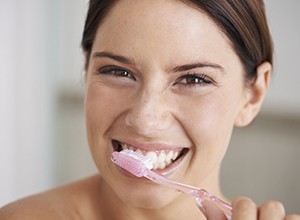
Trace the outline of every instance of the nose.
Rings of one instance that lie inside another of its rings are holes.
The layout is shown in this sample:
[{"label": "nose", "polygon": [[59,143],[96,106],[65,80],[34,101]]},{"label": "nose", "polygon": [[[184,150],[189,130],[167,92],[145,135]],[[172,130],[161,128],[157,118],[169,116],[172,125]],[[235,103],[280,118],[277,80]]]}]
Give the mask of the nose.
[{"label": "nose", "polygon": [[170,109],[169,103],[163,93],[146,91],[136,97],[135,101],[132,103],[130,108],[126,114],[125,118],[125,122],[127,126],[134,130],[139,134],[146,136],[150,136],[159,133],[164,130],[166,130],[171,127],[173,118]]}]

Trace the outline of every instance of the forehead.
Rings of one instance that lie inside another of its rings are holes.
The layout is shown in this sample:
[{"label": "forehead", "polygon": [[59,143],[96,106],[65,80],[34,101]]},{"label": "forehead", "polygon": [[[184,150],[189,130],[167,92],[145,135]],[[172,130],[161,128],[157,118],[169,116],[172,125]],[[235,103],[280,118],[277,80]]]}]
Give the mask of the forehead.
[{"label": "forehead", "polygon": [[121,0],[114,5],[100,26],[97,32],[94,44],[97,50],[113,50],[112,52],[128,54],[134,54],[141,59],[147,56],[155,57],[161,61],[169,58],[168,62],[173,59],[206,59],[212,57],[216,59],[224,54],[230,54],[234,53],[227,38],[220,29],[206,13],[200,9],[188,5],[178,0],[161,0],[157,1],[141,0],[137,1],[133,0]]}]

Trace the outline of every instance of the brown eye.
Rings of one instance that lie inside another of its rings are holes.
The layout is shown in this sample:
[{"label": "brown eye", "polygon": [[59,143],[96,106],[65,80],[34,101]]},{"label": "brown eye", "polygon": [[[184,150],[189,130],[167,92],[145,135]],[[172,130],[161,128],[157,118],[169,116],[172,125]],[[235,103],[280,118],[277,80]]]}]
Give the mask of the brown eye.
[{"label": "brown eye", "polygon": [[125,69],[117,67],[109,66],[108,67],[100,68],[98,71],[98,73],[106,75],[109,75],[117,77],[122,77],[135,79],[131,72]]},{"label": "brown eye", "polygon": [[187,75],[182,75],[177,81],[176,83],[178,84],[195,85],[200,85],[198,86],[204,85],[208,85],[213,83],[214,81],[207,76],[203,74],[199,75],[195,74],[185,74]]},{"label": "brown eye", "polygon": [[124,70],[116,69],[117,70],[113,70],[111,71],[113,75],[117,76],[126,77],[130,77],[131,75],[128,71]]}]

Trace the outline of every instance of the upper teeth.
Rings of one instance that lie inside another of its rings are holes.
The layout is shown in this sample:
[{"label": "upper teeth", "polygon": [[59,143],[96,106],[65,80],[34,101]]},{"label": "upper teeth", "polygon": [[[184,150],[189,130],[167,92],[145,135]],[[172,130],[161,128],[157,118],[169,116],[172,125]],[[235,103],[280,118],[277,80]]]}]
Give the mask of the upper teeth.
[{"label": "upper teeth", "polygon": [[121,144],[121,145],[123,149],[127,149],[135,151],[138,153],[140,153],[152,159],[153,163],[153,170],[159,169],[163,169],[165,168],[173,162],[178,156],[180,152],[180,151],[177,150],[177,151],[170,150],[166,151],[167,150],[155,151],[142,151],[131,146],[127,144]]}]

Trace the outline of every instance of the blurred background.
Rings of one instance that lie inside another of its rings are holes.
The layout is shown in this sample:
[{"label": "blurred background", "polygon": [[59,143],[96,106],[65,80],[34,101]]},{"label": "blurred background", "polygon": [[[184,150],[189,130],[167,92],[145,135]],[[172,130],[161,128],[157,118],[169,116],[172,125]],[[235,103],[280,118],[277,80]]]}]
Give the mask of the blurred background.
[{"label": "blurred background", "polygon": [[[19,198],[93,174],[96,170],[90,157],[86,140],[83,104],[84,85],[83,80],[83,59],[80,47],[81,34],[87,9],[87,0],[12,0],[8,1],[0,0],[0,104],[0,206]],[[222,173],[222,184],[225,194],[230,198],[240,195],[250,196],[258,203],[268,199],[282,200],[287,205],[287,212],[300,212],[300,85],[299,57],[300,45],[300,0],[277,1],[267,0],[266,5],[268,17],[275,44],[275,69],[269,92],[261,113],[252,125],[246,128],[235,130],[228,154],[225,158]]]}]

